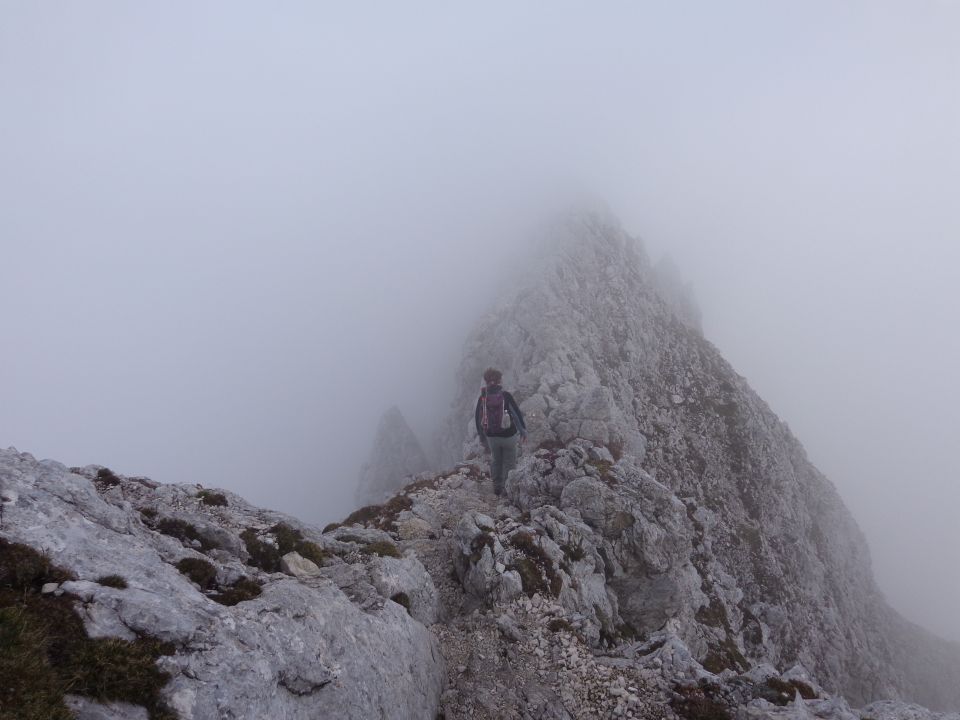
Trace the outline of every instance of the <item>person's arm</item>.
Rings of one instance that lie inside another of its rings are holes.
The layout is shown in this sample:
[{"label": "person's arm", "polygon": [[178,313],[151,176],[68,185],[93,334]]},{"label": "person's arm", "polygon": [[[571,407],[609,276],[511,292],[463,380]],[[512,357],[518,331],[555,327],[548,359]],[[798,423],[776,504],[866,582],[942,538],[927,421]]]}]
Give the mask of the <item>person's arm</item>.
[{"label": "person's arm", "polygon": [[487,439],[483,429],[481,420],[482,404],[482,395],[477,402],[475,410],[475,423],[478,436],[483,447],[488,447]]},{"label": "person's arm", "polygon": [[504,393],[508,404],[508,409],[516,424],[522,439],[527,438],[527,430],[523,416],[516,401],[510,393]]}]

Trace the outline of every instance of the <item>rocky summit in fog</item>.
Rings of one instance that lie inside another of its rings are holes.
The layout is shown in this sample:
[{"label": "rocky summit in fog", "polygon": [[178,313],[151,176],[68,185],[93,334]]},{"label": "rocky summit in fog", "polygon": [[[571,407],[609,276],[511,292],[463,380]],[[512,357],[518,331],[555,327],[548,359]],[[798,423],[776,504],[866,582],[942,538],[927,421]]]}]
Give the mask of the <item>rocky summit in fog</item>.
[{"label": "rocky summit in fog", "polygon": [[398,490],[416,474],[426,471],[429,467],[428,460],[420,443],[399,409],[394,406],[385,413],[379,424],[369,459],[362,467],[356,494],[357,502],[362,505],[381,502]]},{"label": "rocky summit in fog", "polygon": [[[615,717],[708,719],[960,720],[960,649],[909,624],[886,605],[873,580],[866,542],[831,484],[813,467],[788,429],[702,335],[691,295],[650,265],[641,246],[604,213],[572,215],[550,228],[541,261],[530,267],[526,281],[481,322],[467,344],[453,410],[438,443],[449,468],[436,474],[415,469],[422,453],[398,412],[385,418],[370,467],[361,491],[370,498],[414,476],[392,496],[321,530],[278,513],[252,507],[232,493],[121,476],[101,467],[70,468],[11,450],[0,452],[0,488],[5,498],[0,550],[0,589],[17,651],[29,656],[52,629],[35,619],[55,611],[76,614],[75,647],[98,647],[97,664],[109,653],[145,653],[162,673],[132,687],[92,682],[57,683],[74,656],[67,651],[46,657],[50,673],[20,678],[0,699],[40,684],[76,717],[231,718],[562,719]],[[495,496],[470,424],[480,375],[490,365],[499,367],[526,415],[531,437],[501,499]]]}]

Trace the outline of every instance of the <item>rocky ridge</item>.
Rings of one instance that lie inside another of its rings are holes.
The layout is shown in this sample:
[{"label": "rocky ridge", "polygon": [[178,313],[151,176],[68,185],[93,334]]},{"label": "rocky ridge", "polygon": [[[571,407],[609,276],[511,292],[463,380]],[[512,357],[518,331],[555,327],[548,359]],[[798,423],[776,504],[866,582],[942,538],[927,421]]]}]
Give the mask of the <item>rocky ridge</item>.
[{"label": "rocky ridge", "polygon": [[[960,720],[960,714],[941,715],[903,702],[879,702],[854,710],[844,698],[825,691],[803,665],[778,669],[765,662],[734,670],[700,662],[684,638],[684,619],[671,618],[653,632],[639,632],[627,623],[613,579],[628,560],[666,567],[685,551],[684,542],[670,539],[686,515],[682,501],[627,459],[613,461],[607,449],[580,439],[563,448],[545,447],[527,453],[507,483],[508,498],[496,498],[479,458],[441,474],[423,474],[383,505],[366,507],[321,531],[281,514],[254,508],[232,493],[121,476],[96,466],[72,469],[11,450],[0,451],[0,479],[17,497],[0,530],[2,539],[41,549],[76,577],[43,589],[72,599],[91,637],[158,638],[174,646],[157,664],[170,677],[161,693],[173,716],[183,719],[275,717],[435,719],[485,718],[548,719],[625,717],[675,720],[805,718],[842,720]],[[69,695],[68,704],[77,719],[148,717],[143,708]],[[594,481],[637,500],[612,512],[585,499]],[[261,593],[224,606],[218,596],[243,577],[260,585]],[[206,582],[178,569],[184,558],[208,562],[215,572]],[[111,588],[97,582],[105,572],[125,578],[126,588]],[[652,526],[650,517],[670,518],[674,520]]]},{"label": "rocky ridge", "polygon": [[[499,367],[525,414],[533,445],[563,448],[580,438],[606,450],[632,482],[610,477],[572,479],[564,458],[554,470],[542,459],[541,477],[556,478],[531,489],[530,507],[569,503],[598,518],[608,542],[608,586],[619,599],[619,615],[642,636],[671,622],[697,659],[715,669],[742,671],[758,661],[785,668],[801,662],[829,689],[860,705],[877,698],[907,698],[938,708],[960,707],[960,649],[905,621],[886,604],[873,578],[867,542],[829,481],[812,464],[788,428],[689,321],[689,311],[661,292],[662,282],[639,241],[627,235],[613,217],[599,212],[565,217],[550,230],[551,244],[534,274],[482,320],[467,343],[458,376],[459,392],[439,444],[448,463],[479,449],[469,420],[479,378],[486,365]],[[652,542],[660,548],[654,557],[635,550]]]}]

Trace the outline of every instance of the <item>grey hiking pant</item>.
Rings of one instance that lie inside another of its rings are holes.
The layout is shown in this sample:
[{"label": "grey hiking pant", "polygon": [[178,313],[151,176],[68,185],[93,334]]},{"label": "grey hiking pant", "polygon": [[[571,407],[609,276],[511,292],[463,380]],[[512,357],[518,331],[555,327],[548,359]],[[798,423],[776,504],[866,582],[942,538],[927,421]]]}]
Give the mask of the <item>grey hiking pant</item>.
[{"label": "grey hiking pant", "polygon": [[506,478],[509,472],[515,467],[517,460],[517,435],[510,437],[486,437],[491,451],[490,472],[495,493],[499,495],[503,495]]}]

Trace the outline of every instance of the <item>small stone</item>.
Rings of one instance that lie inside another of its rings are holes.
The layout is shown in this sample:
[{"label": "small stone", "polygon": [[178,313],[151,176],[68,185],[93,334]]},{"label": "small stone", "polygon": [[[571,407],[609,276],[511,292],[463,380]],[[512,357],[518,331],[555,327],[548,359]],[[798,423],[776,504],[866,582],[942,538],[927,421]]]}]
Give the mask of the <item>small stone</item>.
[{"label": "small stone", "polygon": [[55,592],[59,588],[59,584],[54,582],[42,584],[41,593],[44,594],[50,594]]}]

